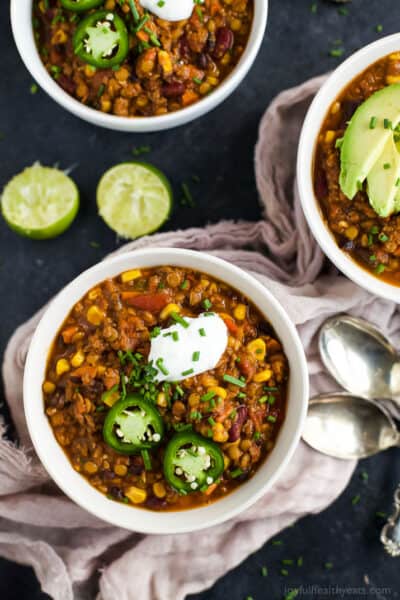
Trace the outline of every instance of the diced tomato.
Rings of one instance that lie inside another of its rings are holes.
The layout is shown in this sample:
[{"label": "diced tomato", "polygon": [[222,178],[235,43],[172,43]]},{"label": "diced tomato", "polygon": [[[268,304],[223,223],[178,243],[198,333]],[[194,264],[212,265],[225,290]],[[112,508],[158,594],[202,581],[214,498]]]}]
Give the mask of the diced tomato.
[{"label": "diced tomato", "polygon": [[165,293],[155,293],[153,294],[142,294],[124,298],[127,304],[134,307],[151,312],[159,312],[169,303],[170,299],[169,295]]}]

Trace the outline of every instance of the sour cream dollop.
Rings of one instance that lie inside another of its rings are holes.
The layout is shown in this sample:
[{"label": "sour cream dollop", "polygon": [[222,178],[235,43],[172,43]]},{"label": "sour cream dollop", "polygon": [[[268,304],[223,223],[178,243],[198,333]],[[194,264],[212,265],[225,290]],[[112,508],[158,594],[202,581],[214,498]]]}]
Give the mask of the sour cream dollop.
[{"label": "sour cream dollop", "polygon": [[141,6],[162,19],[169,21],[177,21],[189,19],[191,17],[195,4],[194,0],[140,0]]},{"label": "sour cream dollop", "polygon": [[158,336],[151,340],[151,347],[148,359],[157,370],[156,381],[180,381],[215,368],[226,349],[228,342],[228,335],[227,328],[222,318],[213,313],[203,314],[196,318],[182,317],[187,324],[187,328],[178,322],[167,329],[162,329]]}]

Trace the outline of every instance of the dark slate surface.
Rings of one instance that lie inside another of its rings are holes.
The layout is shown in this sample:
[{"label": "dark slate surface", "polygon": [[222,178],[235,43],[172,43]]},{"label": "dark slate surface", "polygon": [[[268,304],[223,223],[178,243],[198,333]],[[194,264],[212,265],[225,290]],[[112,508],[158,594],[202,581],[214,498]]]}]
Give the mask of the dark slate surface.
[{"label": "dark slate surface", "polygon": [[[37,243],[17,237],[0,221],[0,250],[1,306],[0,349],[2,354],[10,334],[63,285],[117,246],[116,238],[95,214],[95,187],[100,175],[111,165],[130,158],[133,145],[151,144],[153,150],[149,158],[169,175],[178,194],[180,183],[195,173],[201,178],[201,184],[193,186],[196,208],[177,208],[165,228],[171,230],[231,218],[258,219],[259,211],[253,173],[253,154],[258,122],[265,107],[279,91],[333,68],[339,60],[329,56],[329,51],[340,38],[347,54],[377,38],[376,26],[382,23],[384,34],[396,32],[399,25],[398,0],[352,0],[348,16],[339,16],[336,5],[319,0],[317,14],[311,12],[311,0],[271,0],[269,27],[260,55],[246,80],[232,97],[210,115],[175,131],[140,136],[116,133],[95,128],[67,114],[42,92],[30,96],[31,78],[18,57],[10,32],[7,2],[3,1],[0,10],[1,87],[0,100],[0,187],[16,172],[38,160],[47,165],[58,163],[64,168],[74,166],[73,174],[82,192],[82,208],[75,225],[57,241]],[[318,599],[328,597],[393,599],[400,597],[399,559],[391,559],[384,554],[378,540],[382,520],[374,513],[390,510],[392,492],[400,477],[400,465],[395,450],[361,464],[345,494],[323,514],[305,518],[279,536],[280,544],[268,543],[239,567],[222,579],[209,591],[193,596],[191,600],[245,600],[249,595],[256,600],[282,599],[290,588],[303,586],[301,597]],[[31,570],[0,559],[0,599],[5,600],[44,600]],[[295,559],[303,555],[304,567],[287,567],[289,576],[281,575],[282,560]],[[263,565],[268,567],[268,577],[262,577],[260,571]],[[370,473],[367,483],[361,476],[362,469]],[[352,499],[360,493],[361,500],[353,506]],[[99,243],[99,248],[92,247],[91,242]]]}]

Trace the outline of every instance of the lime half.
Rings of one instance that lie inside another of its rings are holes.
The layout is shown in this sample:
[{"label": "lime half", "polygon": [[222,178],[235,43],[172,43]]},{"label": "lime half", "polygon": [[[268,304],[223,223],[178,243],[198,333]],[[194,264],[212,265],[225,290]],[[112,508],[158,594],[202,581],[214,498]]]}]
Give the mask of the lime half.
[{"label": "lime half", "polygon": [[99,183],[97,190],[97,201],[99,213],[109,227],[122,237],[133,239],[156,231],[167,219],[171,211],[173,200],[171,187],[166,177],[156,168],[150,164],[139,162],[130,162],[116,165],[105,173]]},{"label": "lime half", "polygon": [[60,170],[35,164],[12,178],[4,189],[1,199],[1,207],[3,215],[10,228],[22,235],[34,239],[46,239],[58,236],[68,228],[74,219],[79,209],[79,192],[74,182]]}]

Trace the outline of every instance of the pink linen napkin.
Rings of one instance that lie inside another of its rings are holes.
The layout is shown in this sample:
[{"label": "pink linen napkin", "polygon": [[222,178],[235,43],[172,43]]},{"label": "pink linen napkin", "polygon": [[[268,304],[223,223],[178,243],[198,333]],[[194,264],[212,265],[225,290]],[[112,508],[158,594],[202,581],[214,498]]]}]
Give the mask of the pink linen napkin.
[{"label": "pink linen napkin", "polygon": [[[316,453],[302,443],[280,481],[258,503],[235,519],[207,531],[176,536],[143,536],[110,526],[81,509],[62,494],[50,480],[33,452],[25,423],[22,405],[22,377],[25,358],[31,337],[40,316],[40,312],[15,332],[6,351],[3,368],[6,396],[20,439],[19,447],[6,441],[4,424],[0,424],[0,555],[33,567],[44,591],[56,600],[137,600],[182,600],[188,594],[203,590],[261,546],[276,533],[306,514],[322,511],[344,490],[354,469],[355,463],[334,460]],[[331,389],[335,385],[324,372],[317,353],[316,334],[323,320],[338,312],[351,312],[377,323],[396,342],[400,342],[400,320],[394,304],[371,296],[338,274],[332,266],[329,274],[319,276],[323,265],[323,257],[305,223],[295,188],[295,160],[298,137],[305,111],[324,78],[318,78],[278,95],[261,120],[255,160],[257,183],[264,214],[259,223],[224,222],[204,228],[154,235],[126,245],[117,253],[147,246],[168,246],[192,248],[218,255],[253,273],[281,302],[298,328],[307,354],[313,394]]]}]

